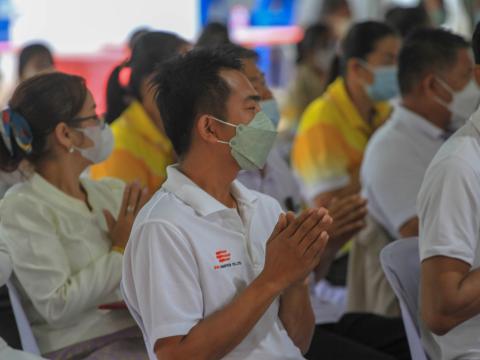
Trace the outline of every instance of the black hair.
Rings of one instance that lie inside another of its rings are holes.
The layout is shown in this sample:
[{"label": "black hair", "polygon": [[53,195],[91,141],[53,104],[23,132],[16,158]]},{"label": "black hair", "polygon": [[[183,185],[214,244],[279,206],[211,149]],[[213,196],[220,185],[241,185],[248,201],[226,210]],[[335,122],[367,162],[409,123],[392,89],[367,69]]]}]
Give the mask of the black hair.
[{"label": "black hair", "polygon": [[469,47],[468,41],[461,37],[447,30],[436,28],[415,29],[405,40],[399,55],[398,66],[398,75],[400,91],[404,95],[410,92],[417,83],[421,82],[425,73],[430,71],[441,72],[455,64],[458,56],[458,51]]},{"label": "black hair", "polygon": [[240,60],[246,60],[251,59],[257,61],[259,57],[258,53],[254,50],[243,47],[242,46],[230,43],[231,44],[225,44],[217,47],[213,50],[220,52],[227,56],[236,58]]},{"label": "black hair", "polygon": [[318,23],[308,27],[305,31],[303,39],[296,44],[297,50],[297,54],[296,63],[298,64],[304,61],[308,53],[315,49],[321,41],[327,42],[330,32],[328,26],[322,23]]},{"label": "black hair", "polygon": [[474,55],[475,63],[480,66],[480,21],[476,26],[474,33],[472,37],[472,47]]},{"label": "black hair", "polygon": [[367,56],[374,51],[379,41],[389,36],[398,36],[395,30],[384,22],[372,21],[366,21],[354,24],[347,33],[341,44],[341,56],[335,59],[333,62],[327,82],[328,84],[335,80],[339,75],[346,75],[346,68],[348,60],[355,58],[366,60]]},{"label": "black hair", "polygon": [[214,48],[224,44],[228,44],[231,43],[227,26],[221,23],[217,22],[211,22],[204,27],[196,43],[196,47],[205,47]]},{"label": "black hair", "polygon": [[140,37],[146,34],[151,31],[146,27],[141,27],[136,29],[129,35],[128,40],[128,46],[131,51]]},{"label": "black hair", "polygon": [[164,64],[152,82],[156,92],[156,102],[159,109],[166,133],[172,143],[176,153],[181,158],[188,152],[191,142],[192,130],[196,119],[203,114],[209,114],[225,120],[226,114],[226,103],[230,95],[231,90],[220,74],[221,70],[229,69],[241,71],[241,63],[239,59],[232,55],[219,50],[205,49],[196,49],[184,55],[178,56]]},{"label": "black hair", "polygon": [[393,7],[388,10],[385,16],[386,23],[393,27],[404,39],[409,33],[417,28],[430,26],[430,20],[427,12],[424,6],[421,4],[414,7]]},{"label": "black hair", "polygon": [[[111,122],[117,118],[129,105],[126,99],[129,96],[141,101],[141,87],[142,83],[148,76],[152,75],[155,71],[162,63],[176,54],[182,46],[187,44],[187,41],[172,33],[158,31],[145,33],[136,40],[132,51],[130,60],[114,68],[108,80],[106,94],[107,104],[106,121]],[[124,67],[130,67],[130,80],[127,88],[122,87],[119,81],[119,75]]]},{"label": "black hair", "polygon": [[110,124],[119,117],[128,105],[129,101],[128,102],[129,93],[128,88],[121,85],[120,82],[120,74],[124,69],[129,68],[129,61],[125,61],[120,64],[114,67],[108,78],[106,88],[106,106],[105,121]]},{"label": "black hair", "polygon": [[8,105],[10,109],[23,117],[29,125],[32,135],[32,151],[29,155],[19,147],[13,138],[11,138],[12,154],[7,148],[4,141],[0,138],[0,169],[7,172],[15,171],[24,158],[34,164],[38,161],[43,160],[49,153],[47,142],[48,137],[60,122],[73,123],[73,121],[84,105],[88,91],[84,79],[78,76],[55,72],[46,74],[37,75],[20,83],[16,89]]},{"label": "black hair", "polygon": [[23,73],[27,64],[36,56],[43,56],[47,58],[51,65],[53,65],[54,61],[52,53],[48,46],[42,43],[32,43],[22,48],[19,54],[18,59],[18,65],[17,74],[20,79],[24,78],[23,77]]}]

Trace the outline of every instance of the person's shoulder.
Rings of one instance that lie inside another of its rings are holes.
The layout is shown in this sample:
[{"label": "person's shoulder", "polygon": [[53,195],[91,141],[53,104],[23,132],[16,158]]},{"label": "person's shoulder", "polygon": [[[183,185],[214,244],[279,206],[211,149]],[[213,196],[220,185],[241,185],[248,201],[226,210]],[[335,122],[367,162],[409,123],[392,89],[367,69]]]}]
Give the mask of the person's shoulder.
[{"label": "person's shoulder", "polygon": [[146,203],[137,216],[136,222],[140,226],[147,223],[161,223],[170,224],[174,226],[180,226],[189,222],[189,216],[195,216],[195,211],[183,202],[173,193],[163,188],[161,188],[154,194],[150,200]]},{"label": "person's shoulder", "polygon": [[429,168],[448,168],[455,169],[470,168],[480,175],[480,136],[473,135],[473,124],[467,124],[448,139],[437,152],[432,161]]},{"label": "person's shoulder", "polygon": [[0,202],[0,208],[4,209],[6,208],[13,209],[16,207],[22,206],[26,203],[30,202],[38,197],[31,184],[29,180],[13,185],[5,194],[3,198]]},{"label": "person's shoulder", "polygon": [[408,146],[406,146],[406,137],[399,128],[399,124],[390,119],[376,130],[369,141],[366,148],[365,156],[368,157],[372,156],[382,158],[397,154],[397,151],[408,150]]},{"label": "person's shoulder", "polygon": [[47,200],[33,188],[31,183],[28,180],[26,181],[15,185],[8,190],[3,199],[0,200],[0,221],[3,223],[15,223],[19,222],[21,218],[33,221],[39,221],[40,218],[45,219],[51,219],[51,216],[55,210]]},{"label": "person's shoulder", "polygon": [[332,102],[328,100],[328,95],[324,94],[316,99],[308,105],[301,117],[300,131],[310,127],[321,124],[335,124],[335,120],[337,117],[337,112],[335,107]]}]

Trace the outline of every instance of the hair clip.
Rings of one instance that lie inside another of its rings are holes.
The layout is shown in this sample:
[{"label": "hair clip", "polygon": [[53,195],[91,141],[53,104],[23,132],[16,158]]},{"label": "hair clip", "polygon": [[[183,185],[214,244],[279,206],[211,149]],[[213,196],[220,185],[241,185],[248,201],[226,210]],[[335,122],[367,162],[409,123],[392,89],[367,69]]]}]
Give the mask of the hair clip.
[{"label": "hair clip", "polygon": [[31,128],[25,118],[18,113],[9,108],[2,111],[2,125],[0,128],[0,132],[5,145],[12,156],[14,155],[11,139],[12,133],[16,143],[22,151],[28,154],[32,153],[32,144],[33,138]]}]

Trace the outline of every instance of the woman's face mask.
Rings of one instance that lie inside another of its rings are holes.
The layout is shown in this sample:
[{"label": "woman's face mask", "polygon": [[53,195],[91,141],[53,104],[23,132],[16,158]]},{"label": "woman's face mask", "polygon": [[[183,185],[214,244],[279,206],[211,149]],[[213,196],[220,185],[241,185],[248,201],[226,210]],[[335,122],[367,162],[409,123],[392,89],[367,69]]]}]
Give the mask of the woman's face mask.
[{"label": "woman's face mask", "polygon": [[235,125],[219,119],[212,116],[213,119],[223,124],[236,128],[236,135],[231,138],[230,141],[226,141],[216,140],[220,143],[229,145],[231,149],[231,154],[242,170],[254,170],[263,169],[270,151],[274,144],[277,134],[273,123],[264,112],[260,111],[255,116],[252,121],[248,124]]},{"label": "woman's face mask", "polygon": [[314,55],[314,60],[315,66],[322,70],[326,72],[330,69],[331,65],[336,54],[336,50],[334,46],[331,46],[317,50],[315,54]]},{"label": "woman's face mask", "polygon": [[399,95],[399,88],[397,76],[398,71],[397,66],[393,65],[381,66],[373,68],[368,64],[362,60],[361,65],[370,71],[373,75],[374,79],[373,83],[365,86],[366,91],[371,100],[376,101],[384,101],[389,100]]},{"label": "woman's face mask", "polygon": [[83,128],[79,128],[75,129],[85,134],[83,135],[88,138],[93,142],[93,146],[87,148],[83,148],[75,147],[76,150],[79,151],[82,156],[90,161],[95,164],[102,162],[108,158],[111,153],[113,149],[114,141],[112,132],[109,126],[102,122],[102,123],[97,125]]}]

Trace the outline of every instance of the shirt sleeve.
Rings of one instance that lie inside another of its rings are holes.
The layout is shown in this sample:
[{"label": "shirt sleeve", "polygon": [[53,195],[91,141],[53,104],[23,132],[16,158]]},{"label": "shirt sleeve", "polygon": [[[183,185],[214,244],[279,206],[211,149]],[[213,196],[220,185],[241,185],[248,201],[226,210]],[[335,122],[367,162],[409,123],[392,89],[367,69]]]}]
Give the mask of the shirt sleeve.
[{"label": "shirt sleeve", "polygon": [[[324,192],[332,191],[347,186],[350,180],[349,169],[348,170],[350,160],[344,149],[349,147],[340,131],[333,124],[323,123],[319,123],[300,130],[294,142],[292,150],[292,166],[296,174],[300,179],[305,197],[310,201],[320,194]],[[310,116],[307,112],[306,116]]]},{"label": "shirt sleeve", "polygon": [[157,340],[166,337],[184,335],[203,318],[203,304],[202,291],[199,281],[198,270],[193,252],[185,236],[175,227],[167,222],[159,220],[142,224],[133,232],[125,253],[123,273],[123,288],[126,299],[130,307],[139,315],[142,327],[152,350]]},{"label": "shirt sleeve", "polygon": [[98,305],[119,287],[121,275],[122,255],[115,252],[110,252],[101,256],[80,271],[74,273],[71,269],[61,241],[56,232],[55,218],[51,214],[49,209],[37,206],[29,199],[20,199],[16,196],[10,206],[2,206],[0,236],[12,260],[14,273],[16,278],[40,315],[50,324],[61,324],[70,321],[87,309]]},{"label": "shirt sleeve", "polygon": [[460,159],[453,157],[437,164],[428,170],[418,198],[418,210],[420,221],[420,256],[422,260],[435,256],[444,256],[461,260],[472,265],[474,260],[479,235],[480,225],[480,191],[479,187],[480,179],[471,167]]}]

